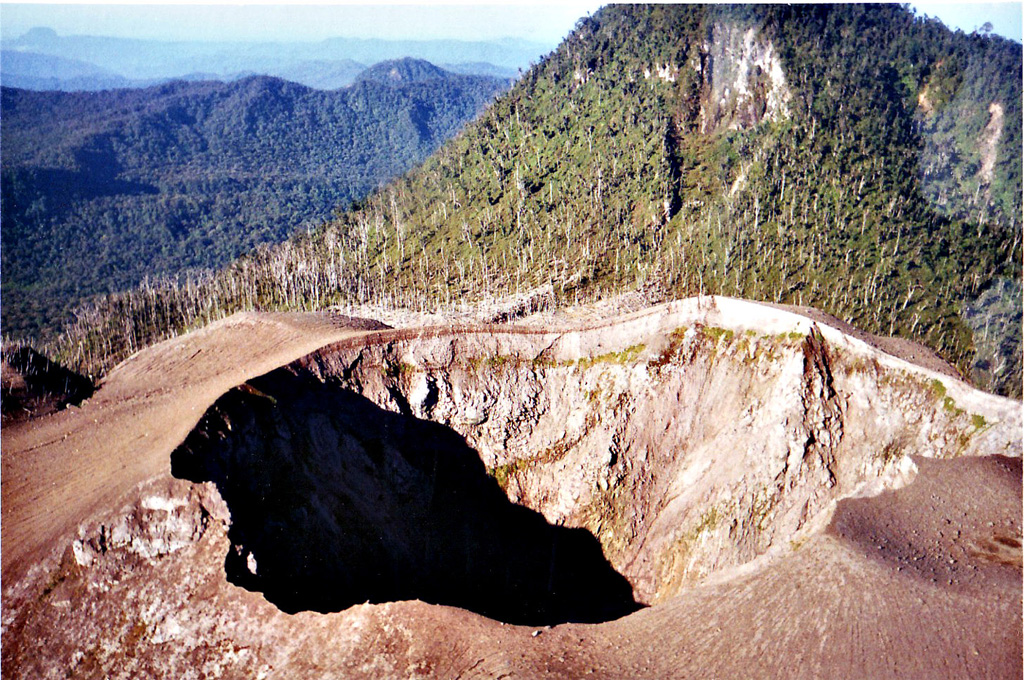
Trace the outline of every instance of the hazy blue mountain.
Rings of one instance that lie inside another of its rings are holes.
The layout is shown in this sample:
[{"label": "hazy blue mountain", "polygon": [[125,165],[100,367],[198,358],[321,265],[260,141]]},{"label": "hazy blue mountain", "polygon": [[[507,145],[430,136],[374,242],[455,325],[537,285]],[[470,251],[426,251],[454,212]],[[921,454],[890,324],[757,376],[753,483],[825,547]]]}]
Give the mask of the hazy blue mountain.
[{"label": "hazy blue mountain", "polygon": [[63,79],[86,77],[123,77],[113,72],[84,61],[51,55],[25,51],[11,50],[1,50],[0,55],[0,67],[4,72],[17,73],[24,76],[41,77],[48,77]]},{"label": "hazy blue mountain", "polygon": [[453,64],[445,63],[439,65],[450,72],[470,75],[486,75],[501,78],[515,78],[518,72],[517,69],[502,67],[486,62],[474,62],[470,63],[457,63]]},{"label": "hazy blue mountain", "polygon": [[9,50],[1,50],[0,55],[0,81],[4,86],[38,90],[87,90],[108,89],[130,86],[131,81],[118,74],[84,61],[25,51]]},{"label": "hazy blue mountain", "polygon": [[91,63],[100,68],[117,73],[131,80],[142,80],[175,77],[192,72],[229,73],[248,69],[237,60],[238,50],[231,52],[232,46],[244,51],[247,47],[226,43],[203,43],[167,42],[88,36],[59,36],[50,29],[36,27],[20,38],[2,41],[3,49],[14,51],[28,51]]},{"label": "hazy blue mountain", "polygon": [[367,63],[375,63],[383,60],[410,57],[426,60],[436,64],[453,63],[484,62],[502,67],[525,70],[531,63],[537,62],[551,50],[551,46],[517,39],[507,39],[475,42],[451,40],[415,41],[390,41],[375,39],[333,38],[319,43],[328,54],[336,54]]},{"label": "hazy blue mountain", "polygon": [[[355,82],[357,76],[366,69],[366,65],[349,59],[340,60],[313,60],[284,65],[279,68],[270,70],[266,74],[302,84],[315,89],[326,90],[332,90],[348,86]],[[485,72],[478,75],[491,75]]]},{"label": "hazy blue mountain", "polygon": [[[389,60],[370,67],[350,59],[334,60],[313,60],[278,64],[259,72],[248,70],[231,73],[193,72],[160,78],[130,79],[87,62],[31,52],[4,49],[0,58],[0,84],[10,87],[43,91],[93,91],[126,88],[145,88],[174,80],[231,82],[256,75],[272,76],[321,90],[332,90],[349,86],[362,79],[383,81],[382,69],[390,69],[401,60]],[[450,73],[509,79],[515,77],[517,70],[481,62],[443,66]],[[399,67],[405,82],[412,82],[441,76],[441,69],[426,61],[406,58],[429,66],[429,70],[416,76]]]},{"label": "hazy blue mountain", "polygon": [[550,46],[516,39],[478,42],[450,40],[413,41],[391,41],[376,39],[333,38],[324,41],[303,43],[169,42],[93,36],[61,36],[46,28],[35,28],[18,38],[1,42],[4,50],[25,51],[82,61],[133,80],[176,78],[186,73],[203,72],[223,75],[244,72],[284,74],[306,62],[342,62],[348,60],[366,64],[406,57],[424,59],[434,63],[467,63],[482,62],[506,69],[524,69],[550,51]]},{"label": "hazy blue mountain", "polygon": [[81,60],[67,59],[50,55],[4,49],[0,54],[0,82],[2,86],[41,91],[81,92],[131,88],[146,88],[173,80],[180,80],[192,82],[215,80],[229,82],[259,74],[250,71],[246,71],[229,74],[221,74],[206,72],[191,72],[165,78],[131,79]]},{"label": "hazy blue mountain", "polygon": [[452,74],[426,61],[407,57],[405,58],[380,62],[364,70],[357,78],[357,82],[369,81],[394,85],[429,81],[443,78]]}]

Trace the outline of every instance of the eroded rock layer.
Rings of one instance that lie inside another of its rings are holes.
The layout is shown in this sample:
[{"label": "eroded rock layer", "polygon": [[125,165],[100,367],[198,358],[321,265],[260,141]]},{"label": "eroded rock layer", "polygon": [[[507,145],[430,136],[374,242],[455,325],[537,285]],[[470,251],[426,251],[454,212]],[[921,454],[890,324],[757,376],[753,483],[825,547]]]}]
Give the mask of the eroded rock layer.
[{"label": "eroded rock layer", "polygon": [[639,602],[661,602],[710,575],[786,547],[803,530],[821,526],[836,499],[870,488],[902,483],[913,467],[905,454],[944,457],[1020,451],[1012,407],[1001,416],[990,410],[999,399],[960,405],[941,379],[922,372],[881,365],[869,349],[804,319],[785,330],[765,329],[763,317],[726,327],[723,310],[665,309],[608,327],[564,334],[439,334],[353,347],[325,348],[289,368],[294,375],[311,377],[328,387],[360,394],[383,409],[438,423],[463,437],[511,501],[539,511],[553,525],[588,528],[600,541],[611,564],[631,582]]}]

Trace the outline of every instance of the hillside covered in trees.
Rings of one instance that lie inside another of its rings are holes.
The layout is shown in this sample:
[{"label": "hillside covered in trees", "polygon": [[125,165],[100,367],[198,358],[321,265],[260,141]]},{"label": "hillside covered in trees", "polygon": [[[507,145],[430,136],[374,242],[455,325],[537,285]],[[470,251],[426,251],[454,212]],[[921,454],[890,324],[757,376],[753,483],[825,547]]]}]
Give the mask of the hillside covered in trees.
[{"label": "hillside covered in trees", "polygon": [[94,371],[155,338],[246,308],[308,309],[352,300],[438,306],[551,285],[563,301],[637,288],[666,297],[711,293],[815,306],[871,331],[921,340],[989,389],[1020,396],[1021,201],[1021,46],[995,37],[954,33],[897,5],[711,6],[609,6],[581,24],[558,49],[528,73],[478,121],[416,169],[316,231],[247,255],[222,271],[194,274],[100,301],[85,311],[56,348],[64,359]]},{"label": "hillside covered in trees", "polygon": [[85,93],[34,92],[5,88],[2,92],[3,294],[3,332],[16,335],[53,330],[86,295],[126,290],[144,280],[186,269],[221,266],[261,243],[282,241],[300,229],[324,222],[334,211],[418,163],[475,116],[509,83],[499,79],[452,74],[418,60],[382,63],[380,69],[420,73],[396,83],[369,74],[350,88],[326,93],[269,77],[254,77],[235,82],[175,82],[153,88]]}]

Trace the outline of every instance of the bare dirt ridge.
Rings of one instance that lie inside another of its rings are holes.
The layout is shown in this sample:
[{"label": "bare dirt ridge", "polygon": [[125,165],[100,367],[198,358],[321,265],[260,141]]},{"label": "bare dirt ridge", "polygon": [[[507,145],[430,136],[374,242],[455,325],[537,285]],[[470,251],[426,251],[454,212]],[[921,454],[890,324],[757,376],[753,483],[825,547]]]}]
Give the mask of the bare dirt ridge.
[{"label": "bare dirt ridge", "polygon": [[193,427],[206,408],[226,390],[336,340],[365,333],[367,324],[330,314],[265,314],[241,313],[200,330],[143,350],[112,370],[94,397],[81,404],[39,419],[3,427],[2,484],[3,579],[15,579],[82,521],[119,504],[137,485],[153,477],[170,474],[169,455]]},{"label": "bare dirt ridge", "polygon": [[[5,677],[186,677],[320,677],[327,671],[351,677],[795,677],[1019,677],[1021,673],[1021,404],[977,391],[946,373],[892,356],[818,318],[728,298],[689,299],[606,319],[540,314],[513,327],[485,325],[392,329],[334,314],[242,314],[141,352],[112,371],[94,397],[65,411],[3,428],[3,664]],[[530,594],[502,621],[496,591],[556,587],[556,546],[582,540],[580,554],[604,553],[594,577],[627,584],[640,608],[582,617],[574,594],[556,609]],[[407,592],[402,566],[462,570],[481,588],[472,598],[453,583]],[[294,589],[318,580],[355,584],[319,607],[316,590]],[[468,524],[455,522],[470,487],[469,502],[491,504]],[[539,555],[530,579],[508,568],[518,553]],[[492,562],[482,562],[472,547],[490,533]],[[364,591],[366,565],[376,570],[375,594]],[[278,515],[267,517],[257,498],[274,498]],[[503,537],[529,533],[526,552]],[[431,538],[435,521],[448,539]],[[284,551],[302,559],[274,561]]]}]

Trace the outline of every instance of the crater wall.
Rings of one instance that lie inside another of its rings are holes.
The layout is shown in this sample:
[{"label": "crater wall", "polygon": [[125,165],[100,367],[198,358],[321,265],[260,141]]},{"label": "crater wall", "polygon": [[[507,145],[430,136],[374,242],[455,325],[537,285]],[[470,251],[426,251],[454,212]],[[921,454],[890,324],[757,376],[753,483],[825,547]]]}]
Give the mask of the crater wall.
[{"label": "crater wall", "polygon": [[671,597],[683,588],[773,552],[783,551],[826,522],[837,499],[902,484],[914,473],[910,455],[937,457],[1019,452],[1019,414],[1008,401],[966,396],[955,381],[904,365],[832,330],[788,314],[726,325],[725,316],[742,319],[717,306],[696,314],[691,308],[669,306],[656,315],[640,315],[610,327],[560,334],[476,333],[430,336],[319,351],[296,363],[290,370],[363,396],[381,408],[442,424],[461,435],[511,501],[540,512],[553,525],[586,529],[598,538],[609,561],[633,586],[638,601],[651,605]]}]

